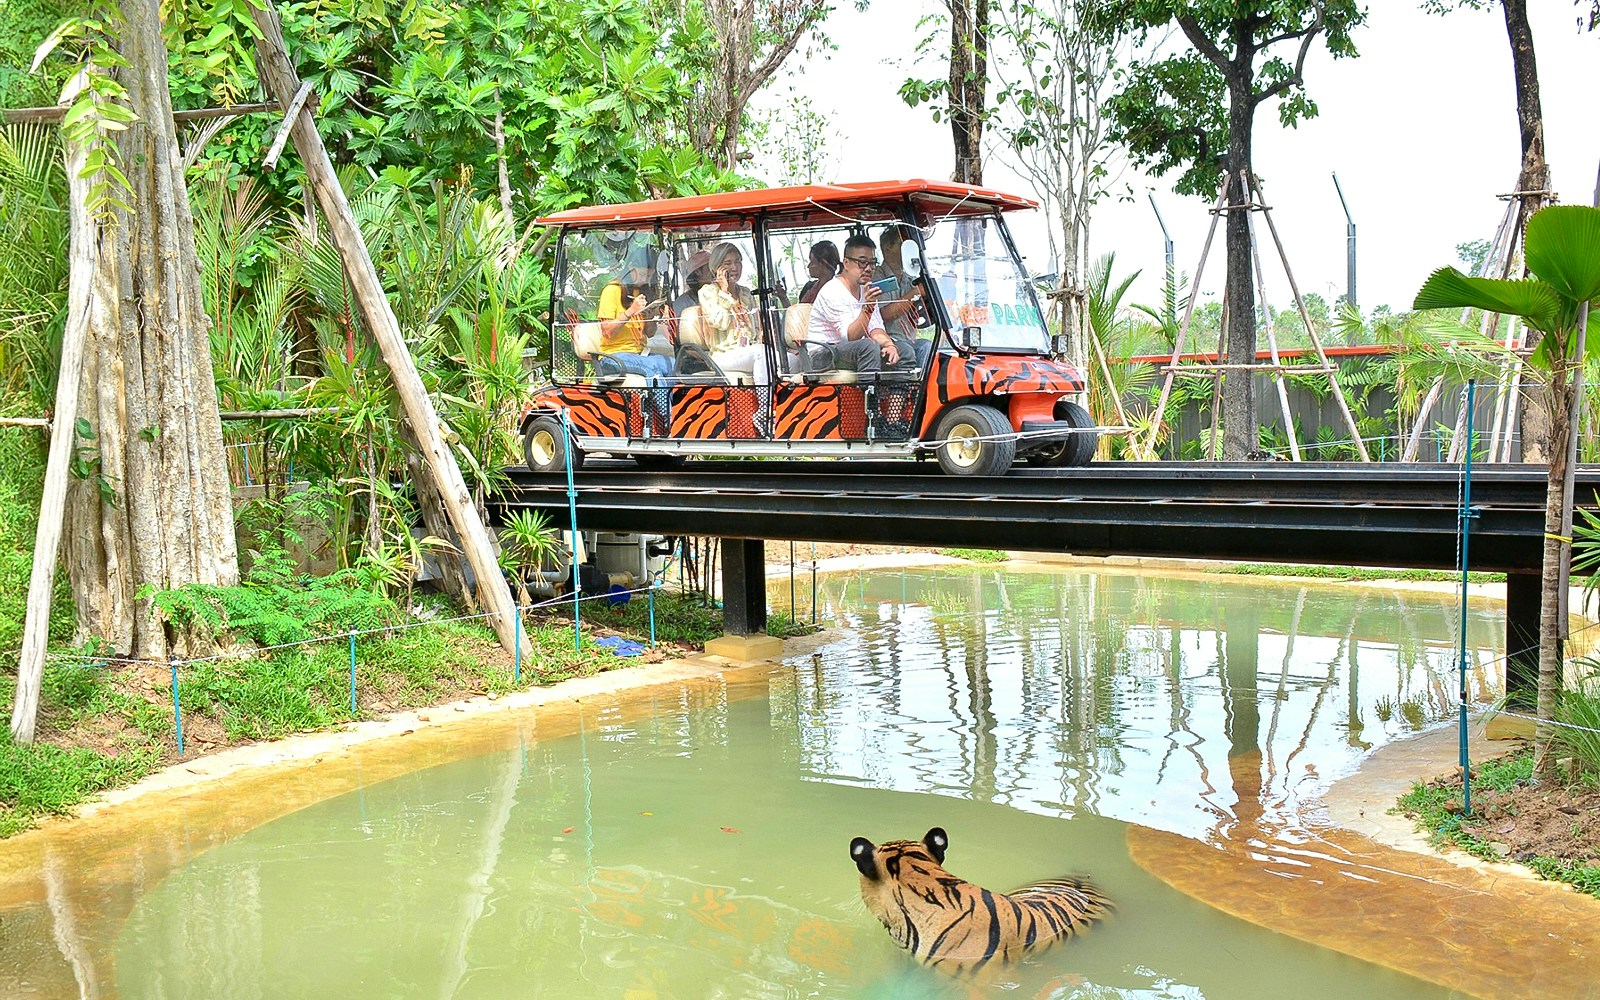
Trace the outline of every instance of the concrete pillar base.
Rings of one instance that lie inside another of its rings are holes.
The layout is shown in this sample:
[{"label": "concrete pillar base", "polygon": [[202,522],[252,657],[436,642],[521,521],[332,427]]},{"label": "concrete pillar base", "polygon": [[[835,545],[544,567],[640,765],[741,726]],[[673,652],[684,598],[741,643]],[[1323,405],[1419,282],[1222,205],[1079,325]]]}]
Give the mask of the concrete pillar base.
[{"label": "concrete pillar base", "polygon": [[705,650],[706,654],[717,655],[740,661],[756,661],[774,658],[781,655],[783,650],[783,640],[767,635],[726,635],[706,643]]},{"label": "concrete pillar base", "polygon": [[1520,739],[1534,739],[1536,723],[1530,720],[1502,715],[1494,715],[1486,721],[1484,732],[1487,740],[1498,741]]}]

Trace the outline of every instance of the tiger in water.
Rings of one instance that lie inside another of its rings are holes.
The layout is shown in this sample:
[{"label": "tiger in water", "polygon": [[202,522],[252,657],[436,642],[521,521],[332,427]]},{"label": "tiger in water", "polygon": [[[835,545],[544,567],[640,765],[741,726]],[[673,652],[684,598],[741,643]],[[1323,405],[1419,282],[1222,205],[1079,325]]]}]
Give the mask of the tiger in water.
[{"label": "tiger in water", "polygon": [[1077,934],[1112,910],[1111,902],[1088,882],[1072,877],[1033,882],[1009,894],[995,893],[951,874],[942,865],[948,845],[947,832],[936,826],[920,841],[898,840],[876,845],[861,836],[852,840],[849,851],[860,873],[861,894],[868,910],[885,926],[894,941],[928,966],[971,972],[996,959],[1006,960]]}]

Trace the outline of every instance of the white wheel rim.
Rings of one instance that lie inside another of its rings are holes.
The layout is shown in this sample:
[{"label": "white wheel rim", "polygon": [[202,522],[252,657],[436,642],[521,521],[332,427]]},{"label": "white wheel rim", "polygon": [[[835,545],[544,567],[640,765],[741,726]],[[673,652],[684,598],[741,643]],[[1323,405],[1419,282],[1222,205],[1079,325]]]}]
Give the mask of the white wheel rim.
[{"label": "white wheel rim", "polygon": [[983,446],[978,430],[970,424],[960,423],[950,429],[947,435],[949,440],[945,447],[946,453],[951,462],[961,468],[970,468],[978,462]]},{"label": "white wheel rim", "polygon": [[556,452],[554,435],[545,429],[533,433],[529,439],[529,453],[537,465],[554,465]]}]

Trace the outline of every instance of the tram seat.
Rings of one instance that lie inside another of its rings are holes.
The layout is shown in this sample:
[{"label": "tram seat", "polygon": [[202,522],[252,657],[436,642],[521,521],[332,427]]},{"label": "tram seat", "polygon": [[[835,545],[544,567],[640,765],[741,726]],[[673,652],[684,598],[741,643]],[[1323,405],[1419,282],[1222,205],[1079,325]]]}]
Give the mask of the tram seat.
[{"label": "tram seat", "polygon": [[572,339],[574,352],[580,362],[588,364],[596,381],[602,385],[624,387],[645,387],[649,381],[642,375],[618,371],[606,364],[606,356],[599,352],[603,337],[600,323],[595,320],[575,323],[572,328]]}]

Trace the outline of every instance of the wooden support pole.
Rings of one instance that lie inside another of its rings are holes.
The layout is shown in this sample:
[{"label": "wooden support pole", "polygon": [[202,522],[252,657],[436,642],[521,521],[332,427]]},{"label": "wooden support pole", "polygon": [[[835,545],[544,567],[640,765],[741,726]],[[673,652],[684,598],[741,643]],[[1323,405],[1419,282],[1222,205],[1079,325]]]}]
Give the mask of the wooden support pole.
[{"label": "wooden support pole", "polygon": [[[1196,272],[1185,307],[1184,316],[1175,339],[1171,365],[1177,365],[1181,356],[1198,296],[1198,291],[1222,209],[1228,197],[1228,185],[1231,175],[1225,174],[1222,180],[1221,188],[1199,259]],[[1145,455],[1153,457],[1159,436],[1165,408],[1171,393],[1173,382],[1173,373],[1169,371],[1165,379],[1152,415],[1152,425],[1143,449]]]},{"label": "wooden support pole", "polygon": [[[441,435],[441,422],[423,386],[410,353],[310,111],[302,107],[290,132],[306,173],[306,180],[326,218],[365,323],[377,341],[410,424],[417,436],[420,449],[475,578],[478,599],[485,611],[494,613],[492,621],[503,648],[510,654],[527,643],[518,637],[523,627],[509,588],[495,558],[487,528],[473,503],[455,457]],[[285,49],[279,16],[271,2],[250,9],[259,32],[257,69],[261,80],[271,94],[287,108],[302,85]]]},{"label": "wooden support pole", "polygon": [[[79,404],[80,381],[90,320],[90,299],[97,245],[94,222],[87,211],[75,210],[70,217],[68,310],[63,338],[51,434],[35,542],[10,728],[16,743],[31,743],[34,739],[58,554],[62,535],[66,496]],[[68,184],[86,189],[88,182],[82,176],[89,151],[88,144],[64,141]],[[70,201],[76,210],[85,203],[82,197],[74,197]]]}]

